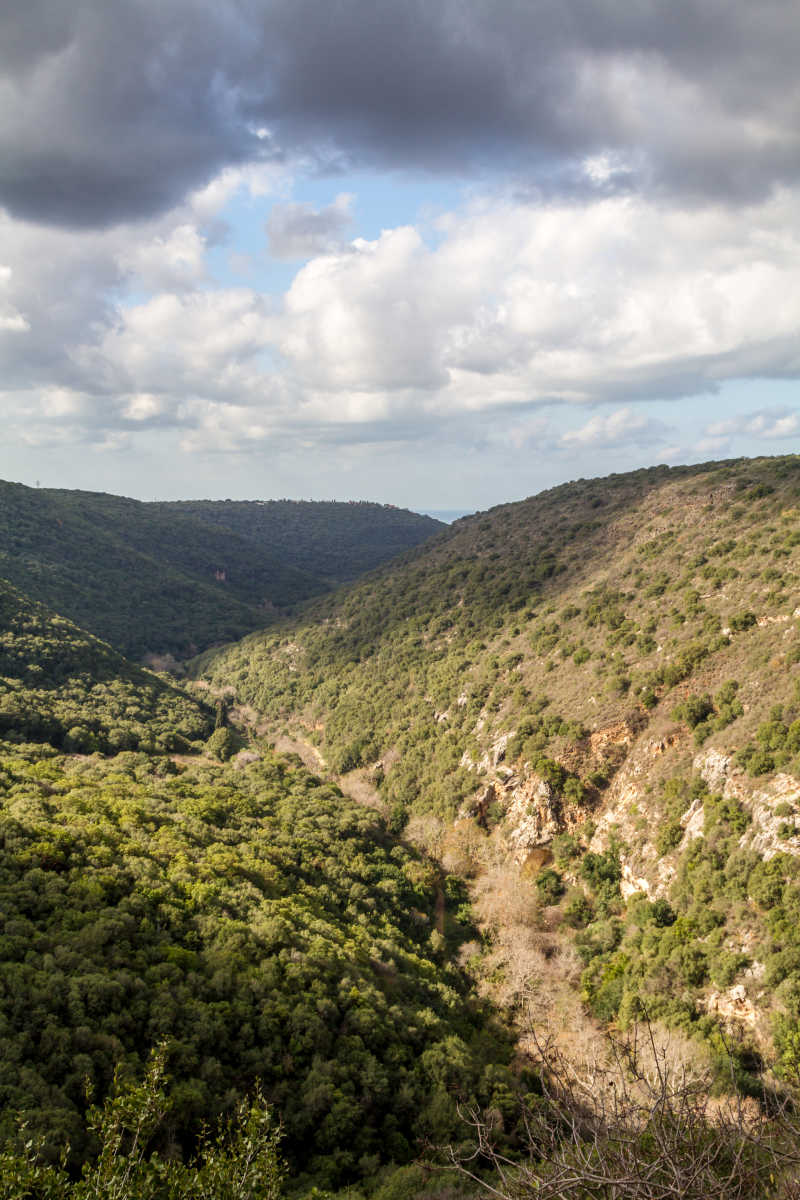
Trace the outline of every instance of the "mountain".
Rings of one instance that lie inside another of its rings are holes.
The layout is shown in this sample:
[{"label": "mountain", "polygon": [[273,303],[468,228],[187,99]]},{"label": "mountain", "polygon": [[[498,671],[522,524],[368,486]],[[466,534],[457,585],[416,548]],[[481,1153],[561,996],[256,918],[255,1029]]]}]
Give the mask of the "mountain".
[{"label": "mountain", "polygon": [[333,584],[346,582],[370,571],[428,538],[442,528],[442,521],[401,508],[362,501],[340,502],[273,500],[265,501],[227,501],[187,501],[164,503],[152,506],[168,514],[175,512],[236,532],[266,548],[290,566]]},{"label": "mountain", "polygon": [[711,1055],[721,1052],[725,1028],[738,1030],[737,1071],[749,1079],[768,1061],[787,1076],[798,1067],[800,1039],[800,611],[800,458],[793,456],[645,470],[601,480],[580,480],[458,522],[393,566],[306,607],[300,617],[197,660],[196,672],[251,705],[273,728],[314,745],[333,774],[358,770],[378,793],[394,829],[424,822],[445,860],[473,878],[476,896],[488,864],[501,852],[509,870],[528,880],[539,903],[539,944],[551,944],[551,962],[580,964],[568,981],[596,1020],[626,1025],[642,1013],[698,1041]]},{"label": "mountain", "polygon": [[[101,1195],[277,1197],[281,1155],[289,1167],[288,1195],[373,1200],[473,1197],[487,1186],[502,1197],[598,1191],[707,1197],[790,1195],[798,1124],[792,1115],[800,1064],[800,609],[795,607],[800,530],[799,458],[666,468],[574,484],[458,522],[416,549],[235,645],[201,655],[185,687],[129,663],[112,647],[3,582],[0,596],[0,1193],[40,1200]],[[263,733],[316,761],[314,772],[268,748]],[[426,1158],[438,1145],[458,1174],[431,1174]],[[162,512],[165,524],[197,516]]]},{"label": "mountain", "polygon": [[70,618],[131,657],[172,654],[179,658],[269,624],[276,615],[424,539],[441,526],[433,520],[375,504],[353,505],[282,501],[274,505],[200,502],[194,505],[147,503],[100,493],[28,488],[20,484],[0,483],[0,575],[26,594]]}]

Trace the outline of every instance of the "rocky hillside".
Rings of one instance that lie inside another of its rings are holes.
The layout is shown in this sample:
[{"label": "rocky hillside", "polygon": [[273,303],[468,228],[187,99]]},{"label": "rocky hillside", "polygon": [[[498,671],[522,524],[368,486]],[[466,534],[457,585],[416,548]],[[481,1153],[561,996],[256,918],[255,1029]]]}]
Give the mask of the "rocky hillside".
[{"label": "rocky hillside", "polygon": [[741,1032],[741,1070],[756,1073],[765,1055],[792,1070],[800,1041],[800,750],[800,458],[790,457],[647,470],[599,481],[582,480],[459,522],[394,568],[314,604],[295,622],[201,659],[197,670],[255,707],[273,727],[314,743],[333,772],[359,769],[378,790],[395,826],[434,814],[450,831],[451,855],[465,873],[476,873],[491,841],[532,880],[542,924],[579,956],[583,999],[597,1019],[627,1022],[642,1010],[701,1039],[713,1050],[726,1023]]}]

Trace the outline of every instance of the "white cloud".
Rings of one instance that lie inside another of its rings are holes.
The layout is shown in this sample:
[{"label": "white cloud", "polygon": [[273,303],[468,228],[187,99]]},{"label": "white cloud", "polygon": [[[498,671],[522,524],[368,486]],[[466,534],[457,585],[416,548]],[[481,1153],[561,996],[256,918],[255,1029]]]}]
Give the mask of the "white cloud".
[{"label": "white cloud", "polygon": [[[257,186],[245,173],[227,172],[218,189],[149,223],[97,233],[64,233],[0,217],[0,331],[5,359],[6,405],[24,408],[29,435],[46,437],[48,429],[103,444],[116,431],[134,439],[151,430],[177,430],[186,449],[245,446],[292,435],[315,441],[409,441],[448,432],[477,444],[493,421],[492,444],[561,446],[561,450],[658,445],[669,432],[636,402],[713,392],[728,378],[800,375],[800,239],[795,220],[800,194],[784,192],[748,209],[680,208],[626,196],[599,196],[590,202],[535,205],[489,198],[446,215],[431,245],[413,225],[387,229],[378,238],[333,244],[302,266],[283,297],[215,283],[209,268],[210,228],[224,216],[223,197]],[[749,426],[710,426],[704,436],[709,443],[741,433],[765,440],[800,434],[795,412],[752,413]],[[534,412],[556,406],[612,405],[560,439]],[[333,210],[343,221],[351,202],[341,195],[330,207],[315,211],[304,235],[313,242]],[[24,319],[25,336],[2,323]]]},{"label": "white cloud", "polygon": [[148,393],[139,393],[129,397],[122,410],[122,414],[126,419],[137,422],[151,421],[162,416],[165,410],[165,403],[163,399]]},{"label": "white cloud", "polygon": [[0,331],[15,333],[26,332],[31,328],[25,316],[3,298],[2,290],[9,287],[12,277],[12,270],[9,266],[0,265]]},{"label": "white cloud", "polygon": [[630,444],[641,446],[660,441],[670,433],[669,427],[662,422],[648,417],[644,414],[625,407],[605,416],[597,415],[580,428],[566,432],[561,439],[561,444],[566,447],[614,447]]},{"label": "white cloud", "polygon": [[429,391],[445,387],[449,379],[442,358],[449,325],[462,311],[463,299],[454,297],[437,269],[437,257],[428,250],[415,228],[402,227],[386,231],[373,243],[358,238],[346,252],[315,258],[298,272],[286,296],[280,346],[300,384],[323,391],[374,393],[378,405],[382,393],[413,389]]},{"label": "white cloud", "polygon": [[778,440],[797,437],[800,433],[800,411],[781,407],[760,410],[737,416],[731,419],[710,424],[705,428],[708,438],[717,440],[720,445],[723,441],[735,436],[747,436],[762,440]]},{"label": "white cloud", "polygon": [[618,196],[584,205],[483,205],[451,216],[442,226],[442,242],[430,249],[412,228],[392,230],[352,252],[312,260],[296,277],[286,299],[281,346],[298,381],[333,393],[360,388],[377,395],[404,388],[434,397],[441,411],[452,412],[530,403],[622,401],[703,393],[734,376],[800,370],[800,239],[787,218],[798,197],[785,195],[738,214],[715,208],[689,212]]},{"label": "white cloud", "polygon": [[149,291],[170,291],[196,287],[206,276],[206,239],[197,227],[189,223],[183,223],[163,233],[157,233],[149,239],[145,238],[123,248],[117,259],[122,270],[135,278],[139,286]]}]

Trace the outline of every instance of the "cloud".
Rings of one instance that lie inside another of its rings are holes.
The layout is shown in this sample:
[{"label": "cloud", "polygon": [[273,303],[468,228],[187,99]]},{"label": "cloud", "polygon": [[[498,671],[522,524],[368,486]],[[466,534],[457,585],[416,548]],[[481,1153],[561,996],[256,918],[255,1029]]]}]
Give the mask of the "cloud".
[{"label": "cloud", "polygon": [[616,447],[633,444],[639,446],[644,446],[663,441],[672,430],[662,422],[626,407],[605,416],[597,415],[580,428],[566,432],[561,439],[561,445],[567,448],[574,447]]},{"label": "cloud", "polygon": [[690,212],[621,195],[583,204],[481,204],[452,214],[441,224],[441,240],[431,248],[412,227],[386,231],[373,242],[355,241],[347,253],[311,260],[295,277],[276,327],[288,370],[302,386],[333,394],[360,389],[384,401],[386,395],[411,390],[421,411],[435,405],[443,413],[559,403],[625,402],[711,393],[726,379],[750,375],[790,375],[800,370],[796,333],[800,323],[800,240],[787,217],[799,198],[784,194],[738,213],[715,206]]},{"label": "cloud", "polygon": [[705,0],[684,0],[679,15],[656,0],[626,6],[613,0],[549,0],[536,5],[469,0],[344,0],[332,7],[315,0],[220,0],[212,5],[189,0],[81,0],[35,0],[5,7],[0,27],[0,202],[22,219],[79,228],[98,228],[164,213],[229,168],[302,160],[325,170],[364,165],[467,173],[500,170],[542,194],[629,190],[749,202],[797,179],[800,166],[800,24],[792,7],[779,0],[731,0],[722,10]]},{"label": "cloud", "polygon": [[273,204],[266,226],[268,234],[270,254],[274,257],[287,260],[306,259],[331,252],[337,252],[343,250],[343,233],[352,223],[352,207],[354,196],[341,192],[329,206],[316,210],[308,203]]},{"label": "cloud", "polygon": [[4,299],[3,292],[10,285],[12,273],[11,268],[0,265],[0,331],[16,333],[27,332],[30,328],[29,323],[22,313]]},{"label": "cloud", "polygon": [[728,420],[713,423],[707,426],[705,432],[709,439],[718,439],[726,441],[734,436],[745,436],[763,440],[780,440],[786,438],[796,438],[800,433],[800,410],[776,407],[740,415]]},{"label": "cloud", "polygon": [[[384,230],[376,239],[335,240],[350,208],[345,197],[318,209],[278,207],[285,236],[325,247],[297,270],[284,295],[266,295],[253,286],[222,285],[213,275],[216,222],[237,189],[273,188],[271,173],[231,170],[169,212],[141,223],[73,232],[0,216],[0,343],[4,364],[2,404],[8,438],[77,440],[100,446],[131,445],[162,432],[191,452],[282,445],[406,444],[451,438],[468,445],[588,453],[595,447],[659,446],[678,437],[637,406],[641,401],[711,394],[728,380],[746,377],[789,379],[800,375],[800,240],[794,216],[800,207],[800,191],[783,189],[760,203],[735,210],[716,203],[694,208],[622,194],[535,204],[490,196],[475,200],[441,218],[430,242],[412,225]],[[704,438],[719,443],[739,432],[768,440],[797,433],[793,411],[765,411],[746,428],[709,427]],[[549,422],[558,407],[588,414]]]}]

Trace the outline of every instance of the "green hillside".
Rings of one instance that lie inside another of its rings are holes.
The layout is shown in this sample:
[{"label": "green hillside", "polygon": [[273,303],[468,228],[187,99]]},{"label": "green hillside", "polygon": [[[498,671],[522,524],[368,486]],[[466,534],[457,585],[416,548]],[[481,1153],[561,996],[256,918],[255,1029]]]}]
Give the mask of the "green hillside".
[{"label": "green hillside", "polygon": [[0,1097],[8,1136],[18,1113],[54,1146],[67,1137],[76,1154],[90,1149],[83,1127],[86,1077],[102,1097],[119,1060],[140,1071],[150,1049],[166,1042],[173,1108],[171,1137],[188,1149],[201,1121],[214,1121],[258,1082],[284,1126],[283,1150],[295,1172],[328,1186],[412,1157],[419,1138],[447,1139],[459,1133],[455,1094],[504,1105],[511,1101],[510,1047],[467,998],[465,980],[432,939],[435,879],[432,869],[393,842],[373,817],[303,771],[264,753],[240,768],[205,763],[165,772],[166,761],[128,753],[105,760],[73,760],[3,747],[0,754],[5,838],[0,860],[0,901],[3,911]]},{"label": "green hillside", "polygon": [[800,1043],[800,625],[800,458],[788,457],[647,470],[596,481],[581,480],[459,522],[394,567],[310,606],[298,620],[201,658],[197,669],[266,715],[273,728],[315,743],[334,774],[362,767],[400,830],[410,815],[435,814],[448,830],[450,859],[478,877],[493,845],[537,884],[542,931],[571,946],[582,962],[581,995],[596,1018],[626,1023],[643,1010],[715,1047],[724,1027],[739,1029],[741,1070],[757,1072],[763,1057],[791,1071]]},{"label": "green hillside", "polygon": [[258,501],[183,501],[155,506],[169,513],[176,511],[237,532],[279,555],[282,562],[332,583],[349,581],[424,541],[443,528],[442,523],[432,518],[392,506],[363,502],[321,502],[280,500]]},{"label": "green hillside", "polygon": [[15,742],[40,742],[75,752],[134,750],[162,751],[188,749],[191,742],[209,737],[214,719],[206,708],[147,670],[136,667],[107,645],[0,580],[0,738]]},{"label": "green hillside", "polygon": [[[432,520],[376,505],[318,505],[283,502],[265,525],[261,505],[190,505],[147,503],[100,493],[28,488],[18,484],[0,483],[0,577],[107,641],[132,658],[169,653],[181,658],[209,645],[232,639],[272,622],[276,614],[326,590],[337,578],[349,578],[428,536],[440,526]],[[220,520],[230,511],[231,523]]]}]

